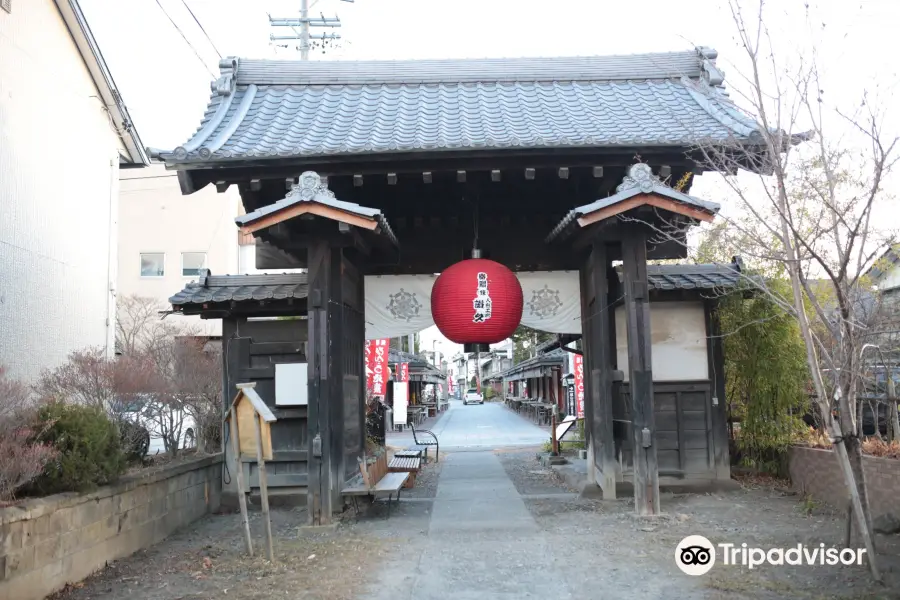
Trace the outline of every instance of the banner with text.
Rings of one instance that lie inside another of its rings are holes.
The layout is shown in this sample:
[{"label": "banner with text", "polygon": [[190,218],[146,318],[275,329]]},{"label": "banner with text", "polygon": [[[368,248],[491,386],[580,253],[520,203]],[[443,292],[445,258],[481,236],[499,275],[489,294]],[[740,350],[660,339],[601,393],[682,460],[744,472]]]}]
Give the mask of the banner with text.
[{"label": "banner with text", "polygon": [[380,339],[368,340],[366,346],[367,387],[371,391],[373,396],[384,396],[386,392],[386,382],[389,377],[387,367],[389,348],[389,339]]},{"label": "banner with text", "polygon": [[583,360],[583,355],[574,355],[574,383],[577,411],[577,418],[584,418],[584,383]]}]

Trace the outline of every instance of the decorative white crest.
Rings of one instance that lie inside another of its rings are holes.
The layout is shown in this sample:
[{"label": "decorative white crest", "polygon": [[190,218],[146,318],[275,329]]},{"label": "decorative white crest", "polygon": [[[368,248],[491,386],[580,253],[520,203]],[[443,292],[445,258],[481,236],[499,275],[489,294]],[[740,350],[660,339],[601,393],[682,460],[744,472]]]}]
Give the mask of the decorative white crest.
[{"label": "decorative white crest", "polygon": [[627,174],[617,188],[617,192],[619,192],[636,187],[645,193],[651,192],[654,186],[661,183],[659,179],[654,175],[650,166],[645,163],[638,163],[629,167]]}]

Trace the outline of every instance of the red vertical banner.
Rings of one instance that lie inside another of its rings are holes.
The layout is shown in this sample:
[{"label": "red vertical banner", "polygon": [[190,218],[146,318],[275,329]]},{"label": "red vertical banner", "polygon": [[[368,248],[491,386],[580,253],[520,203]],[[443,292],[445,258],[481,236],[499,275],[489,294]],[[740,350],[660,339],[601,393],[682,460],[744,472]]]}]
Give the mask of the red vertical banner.
[{"label": "red vertical banner", "polygon": [[398,381],[402,383],[409,383],[409,363],[399,363],[399,377]]},{"label": "red vertical banner", "polygon": [[577,414],[578,418],[584,418],[584,384],[583,361],[583,355],[573,355],[574,373],[574,383],[576,400]]},{"label": "red vertical banner", "polygon": [[447,385],[448,393],[451,394],[453,393],[453,383],[452,376],[448,374],[447,381]]},{"label": "red vertical banner", "polygon": [[[370,340],[372,360],[371,388],[373,396],[384,396],[386,392],[386,384],[388,377],[387,368],[389,339]],[[368,347],[367,349],[367,358],[368,356]]]},{"label": "red vertical banner", "polygon": [[372,391],[373,389],[374,365],[374,358],[375,340],[367,340],[365,348],[365,361],[367,381],[367,390]]}]

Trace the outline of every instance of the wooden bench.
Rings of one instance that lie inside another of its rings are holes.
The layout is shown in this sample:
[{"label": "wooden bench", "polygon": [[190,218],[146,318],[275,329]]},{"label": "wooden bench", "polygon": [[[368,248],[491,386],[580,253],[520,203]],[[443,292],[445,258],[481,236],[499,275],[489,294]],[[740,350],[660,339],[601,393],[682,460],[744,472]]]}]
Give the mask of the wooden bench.
[{"label": "wooden bench", "polygon": [[421,458],[410,456],[399,456],[395,455],[391,460],[388,466],[389,473],[408,473],[410,477],[403,486],[408,489],[414,487],[417,474],[421,466]]},{"label": "wooden bench", "polygon": [[392,499],[395,493],[399,502],[400,497],[400,491],[407,482],[411,475],[409,472],[386,472],[376,481],[371,481],[364,461],[360,460],[360,474],[361,482],[342,489],[341,495],[352,497],[357,518],[359,514],[358,497],[363,496],[370,497],[373,502],[380,497],[388,496],[388,507],[387,518],[389,519]]}]

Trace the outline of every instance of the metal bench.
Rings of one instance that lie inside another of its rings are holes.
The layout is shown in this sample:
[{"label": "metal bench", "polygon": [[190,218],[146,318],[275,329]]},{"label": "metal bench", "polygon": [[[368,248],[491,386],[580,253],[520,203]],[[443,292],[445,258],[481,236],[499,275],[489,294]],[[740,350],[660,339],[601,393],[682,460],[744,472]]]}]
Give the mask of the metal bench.
[{"label": "metal bench", "polygon": [[342,489],[341,494],[352,497],[357,519],[359,515],[358,496],[369,496],[373,502],[387,493],[388,499],[388,507],[387,516],[389,520],[393,495],[397,494],[397,502],[400,498],[400,491],[412,474],[408,472],[388,472],[375,482],[370,482],[365,464],[360,462],[360,476],[361,482]]},{"label": "metal bench", "polygon": [[[428,430],[417,430],[414,425],[410,427],[413,434],[413,438],[416,446],[425,447],[427,453],[427,447],[431,446],[435,446],[435,458],[436,462],[439,462],[439,444],[437,436],[432,432]],[[424,439],[420,440],[419,435],[421,434],[430,436],[434,439],[431,441]]]}]

